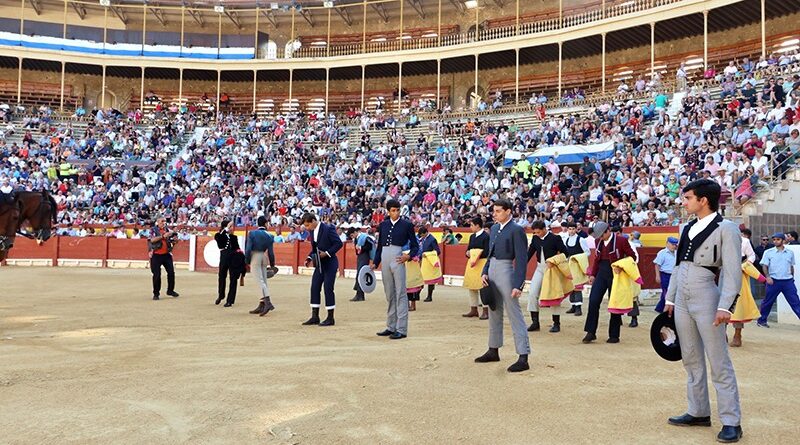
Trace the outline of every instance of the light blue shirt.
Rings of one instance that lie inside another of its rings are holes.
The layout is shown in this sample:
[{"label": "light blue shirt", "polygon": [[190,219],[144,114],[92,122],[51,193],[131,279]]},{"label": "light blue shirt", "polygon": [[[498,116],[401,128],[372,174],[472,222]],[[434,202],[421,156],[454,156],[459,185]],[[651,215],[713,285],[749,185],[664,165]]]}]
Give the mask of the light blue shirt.
[{"label": "light blue shirt", "polygon": [[792,268],[795,264],[794,252],[785,248],[780,252],[775,246],[765,251],[760,262],[761,266],[768,266],[769,276],[773,279],[784,280],[793,278]]},{"label": "light blue shirt", "polygon": [[676,258],[676,252],[671,252],[669,249],[665,248],[658,252],[657,256],[653,261],[653,263],[659,266],[661,272],[671,274],[675,268]]}]

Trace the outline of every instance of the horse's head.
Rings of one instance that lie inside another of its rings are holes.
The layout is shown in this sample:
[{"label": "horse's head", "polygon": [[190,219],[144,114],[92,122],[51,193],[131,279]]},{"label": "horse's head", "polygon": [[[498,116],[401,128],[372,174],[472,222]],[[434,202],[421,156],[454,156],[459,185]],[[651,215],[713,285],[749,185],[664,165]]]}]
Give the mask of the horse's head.
[{"label": "horse's head", "polygon": [[20,216],[20,207],[18,202],[0,204],[0,252],[4,252],[13,248],[19,218]]},{"label": "horse's head", "polygon": [[53,226],[57,220],[57,206],[53,197],[46,191],[40,192],[22,192],[17,196],[21,207],[20,216],[18,224],[18,230],[24,221],[28,221],[33,231],[33,237],[40,246],[51,237]]}]

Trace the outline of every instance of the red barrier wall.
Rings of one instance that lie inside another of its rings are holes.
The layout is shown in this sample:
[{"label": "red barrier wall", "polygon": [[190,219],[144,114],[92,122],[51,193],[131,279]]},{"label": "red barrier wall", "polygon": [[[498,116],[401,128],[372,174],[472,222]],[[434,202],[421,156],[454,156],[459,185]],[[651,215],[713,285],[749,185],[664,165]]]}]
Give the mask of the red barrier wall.
[{"label": "red barrier wall", "polygon": [[[55,266],[59,259],[100,259],[105,266],[106,260],[135,260],[146,261],[148,257],[146,241],[97,237],[54,237],[42,246],[38,246],[35,241],[24,238],[17,238],[14,247],[10,252],[9,259],[52,259]],[[274,244],[277,266],[291,266],[294,274],[303,265],[310,249],[310,242],[295,242]],[[466,244],[441,245],[442,252],[440,259],[444,275],[462,276],[466,266]],[[654,268],[652,262],[660,248],[642,247],[637,250],[640,257],[639,266],[644,282],[643,288],[656,289],[660,287],[655,281]],[[347,242],[338,254],[341,275],[347,269],[356,269],[356,256],[353,243]],[[206,244],[214,240],[209,236],[198,236],[195,263],[195,271],[216,272],[217,269],[207,265],[203,256],[203,250]],[[189,261],[190,242],[179,242],[173,250],[174,261],[183,262]],[[526,277],[530,278],[536,266],[536,259],[532,259],[528,264]]]}]

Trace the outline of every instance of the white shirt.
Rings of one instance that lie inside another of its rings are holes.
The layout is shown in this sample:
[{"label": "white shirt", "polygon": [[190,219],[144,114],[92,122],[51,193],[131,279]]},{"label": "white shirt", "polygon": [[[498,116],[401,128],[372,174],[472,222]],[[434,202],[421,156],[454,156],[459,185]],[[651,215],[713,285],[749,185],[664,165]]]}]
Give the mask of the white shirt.
[{"label": "white shirt", "polygon": [[502,223],[501,222],[500,227],[498,231],[498,235],[504,229],[506,225],[512,221],[512,220],[510,217],[509,220],[504,223]]},{"label": "white shirt", "polygon": [[482,229],[480,230],[475,233],[475,237],[477,238],[479,236],[483,234],[484,230]]},{"label": "white shirt", "polygon": [[689,229],[688,236],[690,240],[693,239],[701,232],[716,218],[717,214],[716,212],[712,212],[707,216],[697,220],[697,222]]},{"label": "white shirt", "polygon": [[747,261],[750,261],[751,263],[755,262],[756,255],[750,242],[749,238],[742,237],[742,256],[746,257]]},{"label": "white shirt", "polygon": [[321,222],[320,224],[319,222],[313,232],[313,237],[312,239],[317,242],[319,241],[318,238],[320,227]]}]

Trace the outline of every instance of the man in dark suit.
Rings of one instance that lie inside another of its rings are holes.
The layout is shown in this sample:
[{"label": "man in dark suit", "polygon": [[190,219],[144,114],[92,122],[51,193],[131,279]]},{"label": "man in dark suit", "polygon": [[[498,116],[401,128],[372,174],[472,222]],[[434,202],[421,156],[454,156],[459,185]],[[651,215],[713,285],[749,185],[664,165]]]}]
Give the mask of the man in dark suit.
[{"label": "man in dark suit", "polygon": [[503,312],[504,306],[512,328],[518,360],[508,368],[508,372],[520,372],[529,369],[528,358],[530,351],[530,345],[524,319],[519,303],[519,298],[522,294],[527,266],[527,237],[523,228],[512,221],[512,203],[504,198],[494,202],[493,213],[496,224],[491,228],[488,258],[482,274],[483,285],[489,287],[495,307],[489,310],[489,350],[474,361],[478,363],[495,362],[500,360],[499,349],[503,343]]},{"label": "man in dark suit", "polygon": [[236,291],[236,282],[230,269],[231,262],[235,253],[239,248],[238,241],[232,232],[233,228],[233,221],[226,219],[222,221],[220,231],[213,236],[220,252],[218,275],[218,296],[214,304],[219,305],[225,296],[226,281],[231,274],[231,283],[225,307],[230,307],[235,299]]},{"label": "man in dark suit", "polygon": [[[488,257],[489,245],[490,238],[489,233],[491,226],[488,227],[489,231],[484,229],[484,223],[482,217],[478,216],[472,218],[470,222],[470,227],[473,233],[470,235],[466,255],[469,259],[469,252],[473,249],[481,249],[482,251],[478,259],[484,259]],[[482,306],[482,312],[479,317],[478,307],[480,306],[479,290],[470,289],[470,312],[461,315],[464,317],[478,317],[482,320],[488,319],[488,306]],[[475,267],[471,263],[469,267]]]},{"label": "man in dark suit", "polygon": [[[376,334],[380,336],[386,336],[394,340],[407,338],[408,326],[408,298],[406,288],[406,268],[405,263],[411,258],[420,255],[419,243],[414,233],[414,227],[410,221],[400,218],[400,202],[394,199],[390,199],[385,203],[389,218],[381,222],[378,231],[378,239],[377,248],[372,267],[374,270],[383,264],[381,271],[384,290],[388,304],[386,329]],[[402,248],[408,243],[411,251],[405,255]]]},{"label": "man in dark suit", "polygon": [[[536,220],[531,225],[534,235],[529,246],[527,254],[528,261],[535,257],[537,260],[537,267],[531,279],[531,283],[528,302],[528,310],[530,313],[532,322],[527,331],[540,331],[539,314],[539,299],[546,269],[549,267],[546,260],[560,253],[567,255],[567,250],[562,238],[550,232],[546,227],[544,221],[540,220]],[[549,332],[555,333],[560,331],[560,300],[557,306],[551,306],[553,324]]]},{"label": "man in dark suit", "polygon": [[[304,227],[310,235],[311,251],[306,260],[305,267],[313,266],[315,270],[312,277],[310,303],[312,310],[311,318],[302,324],[306,325],[333,326],[335,323],[334,318],[335,300],[334,289],[336,277],[339,271],[339,265],[336,254],[343,244],[334,226],[319,222],[316,216],[310,213],[305,213],[301,220]],[[321,293],[324,286],[327,317],[324,321],[320,322],[319,313]]]}]

